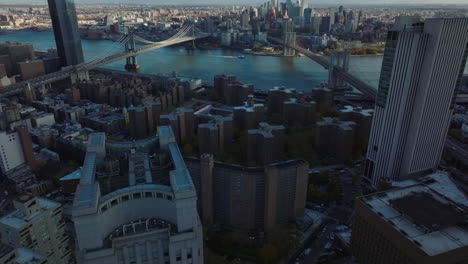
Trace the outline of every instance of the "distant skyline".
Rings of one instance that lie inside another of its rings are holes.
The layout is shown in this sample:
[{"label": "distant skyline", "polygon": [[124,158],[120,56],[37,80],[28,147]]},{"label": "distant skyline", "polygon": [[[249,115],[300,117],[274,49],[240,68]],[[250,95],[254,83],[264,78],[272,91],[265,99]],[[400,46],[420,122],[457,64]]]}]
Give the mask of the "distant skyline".
[{"label": "distant skyline", "polygon": [[[153,5],[162,4],[187,4],[191,5],[198,4],[235,5],[255,5],[268,1],[266,0],[197,0],[193,1],[187,0],[75,0],[75,3],[80,4],[155,4]],[[461,4],[468,5],[468,0],[444,0],[441,4],[441,0],[414,0],[410,2],[406,0],[330,0],[311,0],[310,2],[312,6],[316,6],[353,5],[370,5],[374,6],[379,5],[428,5],[426,4],[435,5],[448,5],[452,4],[461,5]],[[0,4],[46,4],[47,0],[0,0]]]}]

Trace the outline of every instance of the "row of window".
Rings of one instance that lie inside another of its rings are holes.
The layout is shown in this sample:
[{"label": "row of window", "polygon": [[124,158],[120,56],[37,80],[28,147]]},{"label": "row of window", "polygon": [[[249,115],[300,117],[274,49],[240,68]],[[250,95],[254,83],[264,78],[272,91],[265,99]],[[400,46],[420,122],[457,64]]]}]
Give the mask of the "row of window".
[{"label": "row of window", "polygon": [[172,195],[170,195],[158,192],[135,192],[135,193],[123,195],[112,200],[108,203],[101,207],[100,213],[102,214],[103,213],[107,210],[117,205],[122,202],[128,201],[132,199],[151,198],[168,199],[166,200],[172,201],[173,199]]},{"label": "row of window", "polygon": [[[149,257],[147,252],[151,253],[151,260],[157,263],[160,258],[160,255],[158,242],[152,241],[150,245],[149,251],[148,250],[146,244],[137,245],[137,244],[127,247],[128,261],[132,263],[137,261],[137,254],[139,254],[140,260],[143,262],[147,262]],[[120,249],[116,252],[118,263],[124,264],[125,260],[124,249]],[[163,252],[164,263],[169,263],[169,253],[167,247]],[[192,248],[187,248],[185,255],[186,259],[192,259]],[[176,261],[182,261],[182,250],[178,249],[176,252]]]}]

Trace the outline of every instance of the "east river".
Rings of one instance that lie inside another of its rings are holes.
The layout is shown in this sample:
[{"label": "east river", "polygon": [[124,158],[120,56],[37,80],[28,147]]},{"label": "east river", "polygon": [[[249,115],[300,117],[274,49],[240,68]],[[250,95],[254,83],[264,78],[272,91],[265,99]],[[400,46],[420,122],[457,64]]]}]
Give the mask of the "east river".
[{"label": "east river", "polygon": [[[306,57],[282,57],[260,56],[245,54],[245,60],[237,57],[242,54],[236,51],[219,49],[213,50],[204,50],[188,51],[182,47],[168,47],[152,51],[138,57],[138,62],[141,67],[141,73],[150,74],[166,74],[176,70],[183,77],[198,77],[209,83],[215,74],[223,73],[236,75],[241,82],[254,84],[257,89],[268,89],[274,86],[285,86],[299,90],[307,91],[328,79],[328,73],[322,67]],[[382,60],[382,56],[365,56],[361,57],[350,57],[350,72],[366,82],[376,87],[378,82]],[[52,31],[34,32],[21,31],[12,33],[0,35],[0,42],[12,41],[32,43],[36,50],[46,50],[50,48],[55,48],[55,41]],[[82,43],[86,61],[88,61],[100,56],[114,44],[114,42],[103,40],[83,40]],[[124,61],[119,61],[105,66],[110,69],[123,70]],[[465,74],[468,74],[468,67],[465,67]]]}]

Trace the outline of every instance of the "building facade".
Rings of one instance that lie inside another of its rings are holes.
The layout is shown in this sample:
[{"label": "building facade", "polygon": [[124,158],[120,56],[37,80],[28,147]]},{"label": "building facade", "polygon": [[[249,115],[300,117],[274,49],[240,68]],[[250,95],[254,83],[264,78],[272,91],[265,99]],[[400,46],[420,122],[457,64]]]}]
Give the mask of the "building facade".
[{"label": "building facade", "polygon": [[369,143],[365,174],[375,187],[382,182],[396,181],[423,174],[436,169],[442,154],[456,96],[456,90],[460,83],[468,55],[468,18],[436,18],[428,19],[423,23],[403,26],[403,31],[390,31],[388,35],[377,96],[375,114]]},{"label": "building facade", "polygon": [[[133,263],[144,264],[168,263],[172,264],[187,263],[199,264],[203,263],[203,251],[202,228],[196,208],[197,200],[196,192],[190,175],[177,145],[176,138],[170,126],[158,127],[159,137],[159,151],[169,158],[172,165],[168,172],[170,185],[157,184],[149,168],[149,153],[136,151],[132,147],[119,153],[126,153],[128,161],[128,173],[119,172],[120,166],[112,158],[112,151],[106,154],[105,134],[101,133],[92,134],[89,139],[80,182],[77,189],[73,206],[73,219],[77,236],[76,241],[76,251],[78,263],[95,264]],[[101,182],[107,177],[121,179],[114,183]],[[108,167],[105,174],[102,167]]]},{"label": "building facade", "polygon": [[175,111],[169,114],[160,116],[160,121],[161,125],[166,126],[171,126],[172,129],[176,137],[177,142],[181,144],[187,141],[187,140],[191,140],[194,136],[196,127],[195,124],[196,121],[193,109],[181,108],[177,108]]},{"label": "building facade", "polygon": [[234,123],[234,128],[240,131],[242,131],[256,128],[260,122],[263,122],[265,118],[265,108],[263,104],[248,104],[243,106],[234,107],[233,115]]},{"label": "building facade", "polygon": [[304,215],[307,188],[309,164],[305,161],[295,160],[274,164],[264,167],[245,167],[223,163],[215,162],[212,154],[205,154],[199,158],[184,158],[199,194],[198,207],[204,225],[218,224],[224,227],[245,230],[266,230],[277,225],[286,224],[296,218]]},{"label": "building facade", "polygon": [[72,251],[69,244],[69,239],[65,231],[65,223],[62,218],[62,207],[59,203],[41,198],[37,198],[27,195],[23,195],[14,200],[14,205],[16,210],[0,218],[0,226],[1,242],[9,246],[16,248],[26,248],[46,257],[48,263],[57,264],[66,263],[70,263],[72,259]]},{"label": "building facade", "polygon": [[62,67],[76,65],[84,62],[83,54],[76,12],[75,5],[73,0],[48,0],[49,7],[58,53]]},{"label": "building facade", "polygon": [[215,118],[207,123],[198,125],[198,145],[200,154],[208,153],[213,154],[223,153],[225,146],[231,142],[233,138],[233,121],[232,117],[213,116]]},{"label": "building facade", "polygon": [[355,131],[356,123],[351,121],[344,122],[334,118],[326,117],[321,121],[316,123],[315,132],[315,149],[321,158],[329,160],[331,162],[343,163],[349,160],[353,151],[355,140]]},{"label": "building facade", "polygon": [[14,132],[8,133],[4,131],[0,131],[0,149],[1,153],[0,158],[0,164],[3,175],[7,174],[12,170],[24,164],[25,164],[25,160],[21,143],[20,136],[18,132]]},{"label": "building facade", "polygon": [[385,264],[402,263],[400,264],[421,263],[433,264],[444,263],[448,264],[463,263],[468,263],[468,231],[466,224],[468,203],[466,197],[450,179],[446,173],[442,172],[416,179],[401,187],[361,197],[355,200],[355,207],[352,221],[351,248],[353,256],[359,263],[366,264],[380,263]]},{"label": "building facade", "polygon": [[247,162],[251,165],[267,165],[281,159],[283,155],[285,146],[285,138],[286,128],[281,125],[274,126],[267,123],[260,123],[258,129],[247,130]]}]

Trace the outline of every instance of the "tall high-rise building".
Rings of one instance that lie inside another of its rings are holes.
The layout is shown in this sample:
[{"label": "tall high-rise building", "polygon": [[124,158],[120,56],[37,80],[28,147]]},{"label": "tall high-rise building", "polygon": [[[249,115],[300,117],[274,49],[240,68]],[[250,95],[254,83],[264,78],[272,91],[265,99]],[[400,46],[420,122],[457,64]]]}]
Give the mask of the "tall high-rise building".
[{"label": "tall high-rise building", "polygon": [[305,26],[310,26],[313,13],[313,9],[311,8],[305,8],[304,11],[304,22]]},{"label": "tall high-rise building", "polygon": [[73,0],[48,0],[50,14],[52,21],[53,28],[59,57],[60,57],[61,66],[67,66],[76,65],[84,62],[84,60],[79,30],[77,20],[75,5]]},{"label": "tall high-rise building", "polygon": [[468,18],[436,18],[427,20],[424,24],[420,23],[398,27],[402,31],[389,31],[376,101],[375,116],[373,122],[367,157],[365,173],[375,187],[382,181],[390,181],[401,180],[427,172],[437,168],[443,150],[456,96],[456,90],[460,83],[468,54]]},{"label": "tall high-rise building", "polygon": [[330,31],[331,30],[333,25],[335,24],[336,16],[335,17],[336,12],[336,8],[329,8],[329,15],[328,15],[330,19],[329,18],[328,31]]},{"label": "tall high-rise building", "polygon": [[277,0],[271,0],[270,8],[274,8],[277,9],[278,7],[278,5],[279,1]]},{"label": "tall high-rise building", "polygon": [[246,10],[244,10],[241,15],[241,27],[242,29],[246,29],[249,28],[249,21],[250,17],[249,16],[249,12]]}]

